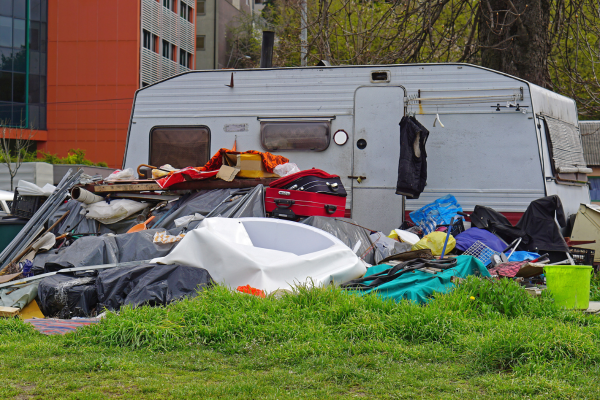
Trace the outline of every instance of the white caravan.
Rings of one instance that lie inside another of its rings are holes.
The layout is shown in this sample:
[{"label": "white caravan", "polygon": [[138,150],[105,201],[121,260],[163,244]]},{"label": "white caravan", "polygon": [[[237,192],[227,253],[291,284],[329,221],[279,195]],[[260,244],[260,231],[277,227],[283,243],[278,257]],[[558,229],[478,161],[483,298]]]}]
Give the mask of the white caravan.
[{"label": "white caravan", "polygon": [[[251,150],[269,151],[287,157],[302,169],[317,168],[341,176],[348,193],[347,205],[353,219],[363,226],[386,232],[401,225],[404,209],[410,212],[447,194],[453,194],[467,212],[477,205],[485,205],[504,213],[515,223],[532,200],[548,195],[559,194],[567,214],[576,213],[579,205],[590,201],[581,146],[576,105],[573,100],[509,75],[467,64],[412,64],[400,65],[287,68],[239,70],[191,71],[138,90],[135,96],[123,165],[135,169],[141,164],[160,165],[168,162],[178,167],[203,165],[219,148],[231,148],[236,139],[238,151]],[[399,122],[404,115],[413,115],[431,132],[426,145],[428,169],[427,186],[419,199],[403,201],[395,192],[400,145]]]}]

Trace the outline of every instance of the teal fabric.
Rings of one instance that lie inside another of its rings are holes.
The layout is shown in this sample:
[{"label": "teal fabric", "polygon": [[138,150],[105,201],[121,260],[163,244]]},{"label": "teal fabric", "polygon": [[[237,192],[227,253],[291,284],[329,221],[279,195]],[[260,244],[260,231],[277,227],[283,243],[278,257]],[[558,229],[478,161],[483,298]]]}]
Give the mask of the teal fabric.
[{"label": "teal fabric", "polygon": [[[478,260],[471,256],[456,256],[457,265],[450,269],[435,274],[419,271],[409,272],[402,275],[397,279],[379,286],[377,288],[365,290],[352,290],[351,293],[361,296],[375,291],[379,297],[386,299],[391,298],[398,302],[404,299],[423,304],[429,300],[434,292],[447,293],[453,289],[454,285],[451,281],[452,277],[464,278],[470,275],[477,275],[485,277],[491,277],[486,267]],[[369,268],[366,273],[365,277],[378,273],[390,268],[390,265],[382,264]],[[365,284],[370,284],[368,280]]]}]

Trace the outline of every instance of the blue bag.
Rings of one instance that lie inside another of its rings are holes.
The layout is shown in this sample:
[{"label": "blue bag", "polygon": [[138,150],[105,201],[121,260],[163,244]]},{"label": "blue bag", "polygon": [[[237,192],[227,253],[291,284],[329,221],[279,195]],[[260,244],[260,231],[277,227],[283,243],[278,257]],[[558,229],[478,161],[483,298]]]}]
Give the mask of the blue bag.
[{"label": "blue bag", "polygon": [[410,217],[413,222],[421,227],[425,227],[433,221],[438,225],[446,225],[450,224],[452,218],[457,216],[457,212],[462,212],[462,208],[453,195],[448,194],[423,207],[410,213]]}]

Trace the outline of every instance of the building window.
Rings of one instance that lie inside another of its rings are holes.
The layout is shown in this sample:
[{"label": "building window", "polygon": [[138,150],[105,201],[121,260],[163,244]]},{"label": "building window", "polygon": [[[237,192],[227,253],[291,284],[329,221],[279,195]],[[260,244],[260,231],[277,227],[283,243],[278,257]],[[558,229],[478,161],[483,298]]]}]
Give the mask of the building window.
[{"label": "building window", "polygon": [[197,4],[197,6],[196,11],[197,15],[205,15],[205,0],[198,0],[196,4]]},{"label": "building window", "polygon": [[152,50],[152,36],[150,32],[146,30],[143,30],[143,47],[147,49]]},{"label": "building window", "polygon": [[151,130],[150,135],[150,155],[149,159],[151,165],[159,165],[170,164],[176,168],[184,168],[190,166],[202,166],[206,164],[210,157],[210,131],[208,127],[204,126],[195,126],[191,127],[156,127]]},{"label": "building window", "polygon": [[12,47],[12,18],[4,17],[0,17],[0,46]]},{"label": "building window", "polygon": [[[9,72],[0,72],[0,102],[12,102],[12,82],[13,74]],[[1,107],[5,108],[8,106],[4,105]],[[11,105],[8,105],[9,110]]]},{"label": "building window", "polygon": [[330,121],[264,121],[261,124],[261,141],[264,148],[270,151],[301,150],[323,151],[329,146],[330,138]]},{"label": "building window", "polygon": [[12,0],[0,0],[0,15],[12,16]]},{"label": "building window", "polygon": [[142,88],[150,85],[148,84],[150,83],[142,82],[142,83]]},{"label": "building window", "polygon": [[170,58],[172,61],[176,61],[177,51],[177,47],[175,45],[171,44],[171,47]]},{"label": "building window", "polygon": [[185,67],[190,68],[191,68],[191,54],[182,49],[180,49],[179,56],[179,64]]},{"label": "building window", "polygon": [[186,20],[188,20],[189,14],[189,8],[186,4],[182,3],[181,2],[180,9],[180,16]]},{"label": "building window", "polygon": [[196,37],[196,50],[205,50],[205,37],[204,35],[200,35]]},{"label": "building window", "polygon": [[180,49],[179,60],[179,64],[183,66],[187,67],[187,59],[186,52],[182,49]]},{"label": "building window", "polygon": [[162,56],[166,58],[170,58],[171,52],[171,44],[167,41],[163,39],[162,44]]},{"label": "building window", "polygon": [[176,6],[177,0],[163,0],[163,6],[172,11],[176,13]]},{"label": "building window", "polygon": [[600,202],[600,177],[588,176],[589,185],[591,201],[598,202]]}]

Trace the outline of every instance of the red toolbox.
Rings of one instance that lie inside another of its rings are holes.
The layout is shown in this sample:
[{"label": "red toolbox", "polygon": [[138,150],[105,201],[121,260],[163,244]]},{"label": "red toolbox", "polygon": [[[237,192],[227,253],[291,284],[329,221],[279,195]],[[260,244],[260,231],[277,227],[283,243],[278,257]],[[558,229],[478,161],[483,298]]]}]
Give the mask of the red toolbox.
[{"label": "red toolbox", "polygon": [[266,188],[265,197],[265,202],[266,212],[272,213],[273,216],[281,219],[294,220],[300,217],[311,216],[344,217],[345,213],[346,197],[304,191],[292,190],[277,188]]}]

